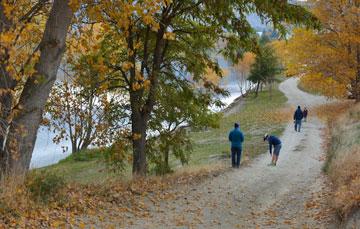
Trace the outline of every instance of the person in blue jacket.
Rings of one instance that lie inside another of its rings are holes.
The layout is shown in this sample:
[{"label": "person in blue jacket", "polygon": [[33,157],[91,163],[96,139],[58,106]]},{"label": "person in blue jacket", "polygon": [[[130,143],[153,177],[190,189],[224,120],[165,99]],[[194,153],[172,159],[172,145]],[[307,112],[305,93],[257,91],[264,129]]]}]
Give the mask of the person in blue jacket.
[{"label": "person in blue jacket", "polygon": [[[269,166],[276,166],[278,159],[281,147],[282,147],[280,139],[278,137],[266,134],[264,136],[264,141],[268,141],[269,145],[269,152],[271,156],[272,154],[272,160]],[[274,149],[272,152],[272,148],[274,147]]]},{"label": "person in blue jacket", "polygon": [[301,123],[304,116],[303,117],[303,113],[299,105],[297,109],[294,113],[294,116],[295,130],[296,131],[300,132],[301,127]]},{"label": "person in blue jacket", "polygon": [[229,134],[229,140],[231,143],[231,151],[232,163],[232,167],[237,168],[239,168],[240,164],[241,155],[242,151],[242,144],[244,140],[244,136],[240,129],[239,124],[237,123],[234,124],[234,128]]}]

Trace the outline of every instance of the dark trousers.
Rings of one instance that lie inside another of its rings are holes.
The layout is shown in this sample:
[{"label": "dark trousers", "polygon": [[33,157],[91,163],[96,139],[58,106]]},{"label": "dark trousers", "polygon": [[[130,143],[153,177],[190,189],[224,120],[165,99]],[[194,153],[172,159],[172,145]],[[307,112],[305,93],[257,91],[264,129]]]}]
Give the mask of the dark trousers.
[{"label": "dark trousers", "polygon": [[301,122],[303,121],[299,120],[295,120],[295,131],[296,131],[300,132],[301,126]]},{"label": "dark trousers", "polygon": [[239,167],[240,163],[241,156],[242,150],[241,148],[235,147],[231,147],[232,162],[232,166],[235,167]]}]

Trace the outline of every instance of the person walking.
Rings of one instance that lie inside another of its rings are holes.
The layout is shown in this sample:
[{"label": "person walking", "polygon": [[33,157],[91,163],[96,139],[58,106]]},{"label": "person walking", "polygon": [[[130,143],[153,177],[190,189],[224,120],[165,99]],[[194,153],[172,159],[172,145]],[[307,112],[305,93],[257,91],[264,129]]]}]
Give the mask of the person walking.
[{"label": "person walking", "polygon": [[305,123],[307,121],[308,111],[306,107],[305,107],[303,111],[303,115],[304,121]]},{"label": "person walking", "polygon": [[229,140],[231,143],[231,148],[232,166],[234,168],[239,168],[240,164],[241,155],[242,151],[242,144],[244,140],[244,136],[240,129],[239,124],[237,123],[234,124],[234,128],[229,134]]},{"label": "person walking", "polygon": [[303,119],[303,113],[299,105],[297,109],[294,113],[294,116],[295,130],[296,131],[300,132],[302,119]]},{"label": "person walking", "polygon": [[[280,151],[280,150],[282,146],[280,139],[278,137],[266,134],[265,133],[263,141],[268,141],[269,145],[269,152],[272,157],[271,163],[267,165],[272,166],[276,166],[279,157]],[[274,147],[274,149],[272,152],[272,148]]]}]

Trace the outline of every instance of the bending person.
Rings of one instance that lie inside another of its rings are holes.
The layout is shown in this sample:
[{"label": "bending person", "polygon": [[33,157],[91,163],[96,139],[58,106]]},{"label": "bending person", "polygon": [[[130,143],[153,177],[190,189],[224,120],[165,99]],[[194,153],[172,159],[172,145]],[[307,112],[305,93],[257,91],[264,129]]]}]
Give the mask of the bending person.
[{"label": "bending person", "polygon": [[[264,136],[264,141],[268,141],[269,145],[269,152],[271,156],[272,154],[272,160],[269,166],[276,166],[278,159],[281,147],[282,147],[280,139],[278,137],[266,134]],[[274,147],[274,149],[272,152],[272,148]]]}]

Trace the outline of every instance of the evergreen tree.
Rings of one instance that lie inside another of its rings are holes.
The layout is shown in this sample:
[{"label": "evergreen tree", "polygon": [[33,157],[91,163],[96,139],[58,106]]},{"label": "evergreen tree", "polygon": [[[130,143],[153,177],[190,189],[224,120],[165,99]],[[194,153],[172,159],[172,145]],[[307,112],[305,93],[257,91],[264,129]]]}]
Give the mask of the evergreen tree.
[{"label": "evergreen tree", "polygon": [[[268,84],[271,86],[276,76],[282,72],[282,69],[279,61],[273,49],[269,44],[265,44],[260,46],[260,50],[258,54],[255,59],[255,63],[252,66],[250,72],[249,80],[257,85],[256,88],[256,96],[258,96],[258,93],[260,86],[261,83]],[[262,39],[263,41],[266,39]]]}]

